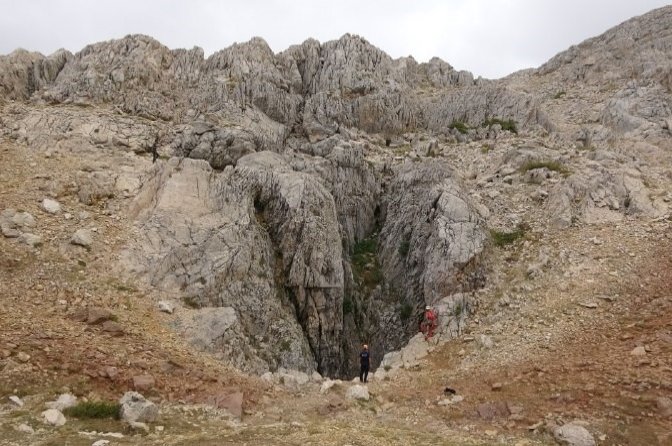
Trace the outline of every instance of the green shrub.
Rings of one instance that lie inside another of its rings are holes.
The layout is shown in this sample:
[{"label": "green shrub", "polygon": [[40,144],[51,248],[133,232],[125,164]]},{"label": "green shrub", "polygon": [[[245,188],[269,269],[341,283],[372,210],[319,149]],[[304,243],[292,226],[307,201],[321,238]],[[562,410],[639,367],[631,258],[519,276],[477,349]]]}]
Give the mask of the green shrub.
[{"label": "green shrub", "polygon": [[490,234],[495,246],[502,247],[513,243],[520,238],[524,237],[526,230],[525,226],[519,225],[514,231],[508,232],[493,230],[490,231]]},{"label": "green shrub", "polygon": [[455,129],[459,131],[460,133],[464,134],[468,133],[469,127],[464,123],[460,121],[454,121],[447,127],[450,129]]},{"label": "green shrub", "polygon": [[120,406],[118,403],[105,401],[95,401],[93,402],[81,402],[74,406],[63,410],[64,415],[76,418],[102,419],[107,418],[118,419],[119,417]]},{"label": "green shrub", "polygon": [[369,289],[373,289],[382,281],[383,277],[377,257],[377,237],[373,236],[362,240],[355,244],[351,258],[353,273],[356,280],[360,282]]},{"label": "green shrub", "polygon": [[408,321],[412,314],[413,310],[412,306],[410,304],[406,303],[401,307],[400,312],[400,318],[402,322],[404,322]]},{"label": "green shrub", "polygon": [[568,175],[569,171],[565,166],[560,163],[556,161],[529,161],[522,166],[521,165],[520,172],[524,173],[530,170],[541,168],[546,168],[549,170],[558,172],[564,175]]},{"label": "green shrub", "polygon": [[566,92],[564,91],[558,91],[553,97],[553,99],[559,99],[565,96],[566,94]]},{"label": "green shrub", "polygon": [[482,127],[490,127],[495,124],[499,124],[503,130],[516,134],[518,133],[517,126],[515,121],[511,119],[507,120],[503,120],[498,118],[491,118],[485,120],[482,125]]},{"label": "green shrub", "polygon": [[457,302],[453,308],[453,316],[458,319],[460,319],[459,318],[464,310],[462,303],[463,302]]},{"label": "green shrub", "polygon": [[201,308],[200,304],[195,296],[186,296],[182,299],[184,303],[188,308],[197,309]]}]

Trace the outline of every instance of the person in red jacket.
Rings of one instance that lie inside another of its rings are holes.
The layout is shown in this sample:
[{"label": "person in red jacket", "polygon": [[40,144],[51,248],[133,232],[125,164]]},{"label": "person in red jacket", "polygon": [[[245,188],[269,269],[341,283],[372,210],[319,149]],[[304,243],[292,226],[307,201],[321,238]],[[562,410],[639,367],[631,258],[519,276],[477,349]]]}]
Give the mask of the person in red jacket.
[{"label": "person in red jacket", "polygon": [[426,306],[425,311],[421,325],[421,331],[425,336],[425,340],[429,340],[433,335],[438,323],[438,316],[435,310],[430,306]]}]

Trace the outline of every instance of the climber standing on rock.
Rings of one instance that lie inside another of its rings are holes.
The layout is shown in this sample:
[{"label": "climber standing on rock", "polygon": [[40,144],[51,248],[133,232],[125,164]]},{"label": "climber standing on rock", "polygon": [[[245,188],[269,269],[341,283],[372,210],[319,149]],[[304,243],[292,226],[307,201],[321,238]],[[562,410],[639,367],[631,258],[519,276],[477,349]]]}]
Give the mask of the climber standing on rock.
[{"label": "climber standing on rock", "polygon": [[368,376],[370,364],[370,356],[367,344],[363,344],[362,350],[359,355],[360,357],[360,376],[359,374],[360,382],[366,383],[368,380]]},{"label": "climber standing on rock", "polygon": [[430,306],[426,306],[424,315],[422,321],[420,325],[420,330],[425,336],[425,340],[428,341],[432,337],[437,326],[437,322],[438,316],[435,310]]}]

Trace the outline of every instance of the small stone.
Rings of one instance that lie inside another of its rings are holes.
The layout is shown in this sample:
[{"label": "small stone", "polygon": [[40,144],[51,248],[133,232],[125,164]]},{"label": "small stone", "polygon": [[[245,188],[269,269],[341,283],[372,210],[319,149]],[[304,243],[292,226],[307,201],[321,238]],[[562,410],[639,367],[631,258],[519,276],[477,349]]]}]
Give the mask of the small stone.
[{"label": "small stone", "polygon": [[59,410],[55,409],[49,409],[41,413],[44,422],[53,426],[61,426],[65,424],[66,420],[63,414]]},{"label": "small stone", "polygon": [[641,346],[638,346],[631,351],[630,354],[634,356],[642,356],[646,355],[646,352],[645,347]]},{"label": "small stone", "polygon": [[14,395],[10,396],[7,398],[18,407],[23,407],[24,403],[18,396]]},{"label": "small stone", "polygon": [[59,396],[56,401],[46,403],[46,407],[57,410],[62,411],[77,404],[77,397],[69,393],[64,393]]},{"label": "small stone", "polygon": [[534,431],[538,429],[544,425],[544,421],[540,421],[538,422],[528,426],[527,429],[531,431]]},{"label": "small stone", "polygon": [[84,247],[85,248],[90,248],[93,242],[92,235],[91,231],[86,229],[78,229],[73,235],[70,241],[71,244]]},{"label": "small stone", "polygon": [[20,231],[16,229],[3,224],[4,225],[0,225],[0,229],[4,237],[9,238],[16,238],[20,237],[21,233]]},{"label": "small stone", "polygon": [[42,209],[46,212],[50,214],[55,214],[61,211],[61,205],[55,200],[47,198],[46,198],[41,202]]},{"label": "small stone", "polygon": [[19,361],[24,363],[29,361],[31,356],[24,352],[19,352],[16,356]]},{"label": "small stone", "polygon": [[134,421],[145,422],[154,422],[158,417],[159,411],[157,406],[153,403],[145,399],[144,396],[137,392],[130,391],[125,393],[123,397],[119,401],[121,406],[120,411],[120,418],[128,422]]},{"label": "small stone", "polygon": [[172,303],[168,301],[163,300],[158,302],[158,307],[161,312],[167,313],[169,314],[173,314],[175,307]]},{"label": "small stone", "polygon": [[506,403],[502,402],[491,402],[487,403],[480,404],[476,409],[478,414],[482,419],[490,421],[496,418],[504,417],[508,417],[510,413],[509,409]]},{"label": "small stone", "polygon": [[40,236],[30,233],[24,233],[20,236],[19,240],[23,243],[29,246],[34,247],[40,246],[42,243],[42,239]]},{"label": "small stone", "polygon": [[34,429],[30,426],[24,423],[20,424],[16,427],[16,429],[17,431],[22,432],[28,434],[33,434],[35,433]]},{"label": "small stone", "polygon": [[144,391],[149,390],[153,388],[155,384],[154,378],[150,375],[138,375],[133,377],[133,385],[134,389],[140,391]]},{"label": "small stone", "polygon": [[243,413],[243,405],[244,395],[241,391],[234,389],[220,392],[212,395],[208,398],[208,404],[219,409],[225,409],[234,417],[241,418]]},{"label": "small stone", "polygon": [[124,334],[124,329],[122,325],[114,321],[109,320],[102,323],[102,330],[107,333],[113,336],[120,336]]},{"label": "small stone", "polygon": [[440,406],[446,406],[456,404],[463,401],[464,397],[460,395],[455,395],[451,397],[453,398],[447,398],[440,400],[437,404]]},{"label": "small stone", "polygon": [[370,397],[367,387],[362,385],[353,385],[347,390],[346,395],[346,399],[353,399],[357,400],[368,401]]},{"label": "small stone", "polygon": [[553,431],[553,435],[558,443],[570,446],[596,446],[596,443],[593,437],[587,429],[575,423],[571,423],[555,428]]},{"label": "small stone", "polygon": [[483,348],[487,349],[491,349],[494,345],[494,343],[491,337],[487,335],[481,335],[479,339],[480,344]]},{"label": "small stone", "polygon": [[146,423],[142,422],[132,421],[128,421],[129,426],[134,429],[143,431],[149,433],[150,430],[148,425]]},{"label": "small stone", "polygon": [[598,308],[598,307],[597,303],[593,302],[579,302],[579,305],[585,308],[594,309]]},{"label": "small stone", "polygon": [[86,319],[85,320],[87,324],[92,325],[99,324],[112,319],[115,316],[108,310],[103,308],[95,307],[91,307],[85,315]]},{"label": "small stone", "polygon": [[158,425],[156,426],[155,427],[155,431],[158,432],[163,432],[165,428],[163,427],[165,426]]},{"label": "small stone", "polygon": [[112,366],[108,366],[103,369],[104,375],[106,377],[112,380],[115,380],[119,373],[118,369]]},{"label": "small stone", "polygon": [[665,397],[658,397],[656,400],[656,405],[659,412],[663,417],[672,417],[672,399]]},{"label": "small stone", "polygon": [[616,299],[615,296],[607,295],[599,295],[598,298],[609,302],[613,302]]},{"label": "small stone", "polygon": [[26,212],[17,212],[11,219],[12,223],[17,226],[23,228],[30,228],[34,227],[36,223],[34,217],[30,213]]},{"label": "small stone", "polygon": [[497,391],[501,390],[503,386],[502,383],[498,382],[494,383],[493,383],[490,390]]},{"label": "small stone", "polygon": [[336,380],[326,379],[322,384],[320,388],[320,394],[324,394],[330,391],[332,387],[338,386],[342,384],[342,380]]},{"label": "small stone", "polygon": [[110,444],[110,442],[111,441],[107,440],[102,439],[104,440],[99,440],[94,442],[91,446],[106,446]]}]

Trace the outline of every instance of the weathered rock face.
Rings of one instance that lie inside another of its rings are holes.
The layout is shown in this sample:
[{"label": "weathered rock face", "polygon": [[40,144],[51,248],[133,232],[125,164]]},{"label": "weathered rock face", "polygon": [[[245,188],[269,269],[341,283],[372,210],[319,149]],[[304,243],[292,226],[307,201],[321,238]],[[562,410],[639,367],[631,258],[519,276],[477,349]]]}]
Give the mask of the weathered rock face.
[{"label": "weathered rock face", "polygon": [[392,278],[403,278],[403,281],[393,283],[406,291],[407,297],[422,296],[418,304],[433,304],[443,297],[461,291],[461,286],[469,283],[459,281],[457,271],[467,267],[482,252],[486,236],[482,228],[482,220],[462,191],[458,180],[447,164],[427,161],[418,163],[409,163],[401,167],[397,177],[391,184],[385,211],[386,219],[380,236],[381,254],[386,274]]},{"label": "weathered rock face", "polygon": [[266,152],[242,158],[236,169],[251,185],[255,193],[254,206],[257,221],[266,231],[273,246],[276,259],[276,268],[283,278],[278,285],[283,287],[294,307],[298,320],[307,336],[312,352],[320,367],[319,371],[331,373],[339,369],[341,357],[339,344],[342,326],[341,317],[344,278],[343,273],[341,243],[335,206],[333,198],[323,186],[312,176],[295,172],[277,155]]},{"label": "weathered rock face", "polygon": [[32,93],[52,83],[72,56],[69,52],[61,50],[56,52],[49,57],[45,57],[38,53],[31,53],[24,50],[17,50],[6,56],[0,56],[0,98],[17,99],[28,99]]},{"label": "weathered rock face", "polygon": [[[127,251],[124,262],[133,272],[161,289],[183,295],[189,305],[200,308],[198,315],[177,324],[192,334],[193,345],[225,353],[229,361],[241,368],[261,372],[281,365],[299,369],[314,369],[315,360],[292,307],[285,299],[284,284],[276,281],[276,253],[268,233],[255,217],[254,198],[259,187],[251,173],[249,178],[230,168],[218,175],[203,161],[174,160],[157,167],[136,201],[132,212],[137,212],[146,243],[135,244]],[[225,323],[221,315],[208,316],[208,306],[230,307],[230,323]],[[198,325],[205,326],[201,335]]]},{"label": "weathered rock face", "polygon": [[[374,206],[361,207],[378,199],[375,176],[357,148],[341,141],[324,158],[298,157],[292,162],[304,171],[295,171],[279,154],[260,152],[240,158],[236,167],[218,173],[201,161],[174,159],[155,168],[130,210],[138,219],[143,236],[126,251],[122,259],[126,268],[156,287],[183,295],[187,304],[198,309],[183,312],[173,325],[187,334],[194,346],[214,351],[237,366],[257,372],[282,367],[337,375],[349,366],[349,360],[344,361],[342,349],[344,324],[343,313],[345,288],[351,285],[348,252],[342,249],[367,235],[375,223]],[[426,165],[418,178],[402,177],[397,187],[410,189],[402,204],[392,200],[388,208],[390,246],[382,245],[391,265],[398,256],[395,239],[404,227],[412,228],[417,209],[410,203],[427,198],[428,210],[437,199],[430,225],[417,227],[413,240],[413,255],[420,256],[420,250],[430,250],[427,259],[405,272],[404,267],[389,266],[390,278],[401,272],[418,276],[406,285],[390,282],[407,290],[417,306],[460,290],[459,271],[479,254],[484,239],[480,224],[461,197],[458,185],[444,176],[448,171]],[[403,337],[403,331],[389,335],[399,343]],[[436,189],[420,190],[436,181]],[[391,197],[400,192],[393,187]],[[417,180],[416,189],[408,186]]]}]

